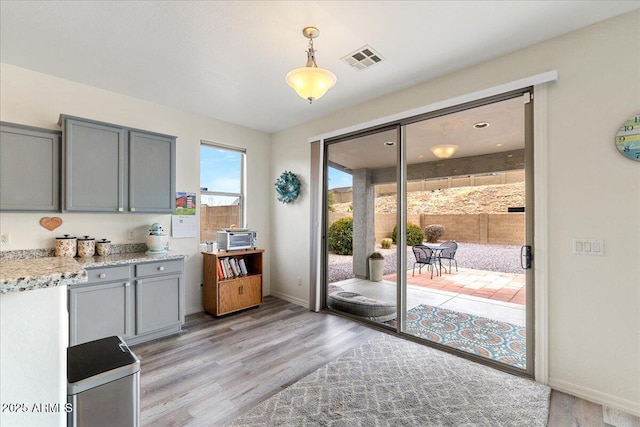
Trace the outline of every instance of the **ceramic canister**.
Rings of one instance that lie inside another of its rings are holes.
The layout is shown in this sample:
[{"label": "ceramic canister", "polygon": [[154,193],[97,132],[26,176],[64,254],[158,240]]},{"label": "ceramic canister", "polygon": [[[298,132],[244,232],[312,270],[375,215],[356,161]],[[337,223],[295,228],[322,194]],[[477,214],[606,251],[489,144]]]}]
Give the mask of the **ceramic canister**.
[{"label": "ceramic canister", "polygon": [[55,245],[55,257],[76,257],[77,241],[76,237],[72,237],[66,234],[62,237],[57,237]]},{"label": "ceramic canister", "polygon": [[94,256],[95,252],[95,239],[88,236],[83,236],[85,237],[77,239],[77,251],[79,257],[90,257]]},{"label": "ceramic canister", "polygon": [[105,239],[100,239],[102,240],[96,242],[96,251],[98,256],[107,256],[111,254],[111,243],[109,240]]}]

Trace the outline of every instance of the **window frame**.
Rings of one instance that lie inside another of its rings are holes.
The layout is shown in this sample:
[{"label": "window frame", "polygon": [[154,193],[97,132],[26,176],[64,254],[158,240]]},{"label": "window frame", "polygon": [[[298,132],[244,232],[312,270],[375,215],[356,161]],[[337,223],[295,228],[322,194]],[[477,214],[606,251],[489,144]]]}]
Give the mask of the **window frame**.
[{"label": "window frame", "polygon": [[[240,193],[202,190],[202,182],[200,182],[199,189],[199,208],[202,204],[202,196],[214,196],[237,197],[239,201],[239,222],[238,227],[243,228],[246,223],[246,205],[245,207],[246,199],[246,173],[247,149],[243,148],[227,145],[205,140],[200,140],[200,150],[204,146],[212,148],[241,154],[240,171]],[[202,159],[200,155],[199,161],[200,171],[202,168]],[[201,218],[200,216],[199,226],[201,226]]]}]

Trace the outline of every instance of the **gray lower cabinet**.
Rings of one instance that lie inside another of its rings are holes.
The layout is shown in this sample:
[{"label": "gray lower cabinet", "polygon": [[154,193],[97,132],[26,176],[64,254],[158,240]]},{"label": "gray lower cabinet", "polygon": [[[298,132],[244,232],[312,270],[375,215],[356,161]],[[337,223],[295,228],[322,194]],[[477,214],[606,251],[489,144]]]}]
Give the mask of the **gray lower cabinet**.
[{"label": "gray lower cabinet", "polygon": [[70,346],[106,337],[116,335],[126,339],[133,335],[131,312],[131,302],[130,281],[95,285],[90,285],[80,288],[69,290],[70,318],[75,320],[70,324]]},{"label": "gray lower cabinet", "polygon": [[175,175],[176,137],[64,115],[60,115],[60,123],[62,130],[63,143],[64,201],[63,210],[71,212],[106,212],[173,213],[175,202]]},{"label": "gray lower cabinet", "polygon": [[131,287],[131,266],[118,266],[95,269],[88,269],[89,281],[85,284],[71,285],[69,289],[69,317],[70,323],[69,334],[70,346],[114,335],[127,339],[134,335],[132,311],[132,303],[133,295]]},{"label": "gray lower cabinet", "polygon": [[88,268],[89,282],[82,284],[71,285],[69,289],[69,327],[70,345],[75,345],[109,336],[118,335],[131,345],[179,332],[184,321],[184,304],[183,259],[171,260],[110,267]]},{"label": "gray lower cabinet", "polygon": [[136,333],[139,335],[148,333],[168,327],[179,325],[182,323],[183,315],[176,301],[180,301],[180,276],[175,276],[149,278],[136,281]]},{"label": "gray lower cabinet", "polygon": [[183,259],[153,263],[137,264],[135,268],[136,272],[136,284],[135,288],[136,298],[136,335],[142,335],[149,334],[167,328],[179,328],[184,321],[184,293],[182,279]]},{"label": "gray lower cabinet", "polygon": [[36,128],[4,122],[0,122],[0,211],[60,211],[60,163],[61,135],[59,131]]}]

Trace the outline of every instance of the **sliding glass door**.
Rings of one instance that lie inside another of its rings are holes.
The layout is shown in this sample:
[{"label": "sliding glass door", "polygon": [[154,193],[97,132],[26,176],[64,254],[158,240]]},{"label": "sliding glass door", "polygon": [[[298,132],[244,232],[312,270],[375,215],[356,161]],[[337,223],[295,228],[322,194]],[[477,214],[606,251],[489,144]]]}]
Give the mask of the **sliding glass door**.
[{"label": "sliding glass door", "polygon": [[325,217],[327,261],[327,304],[330,308],[357,316],[361,319],[384,324],[397,319],[397,248],[392,239],[392,232],[398,213],[397,205],[398,127],[391,127],[371,132],[335,140],[325,146],[326,172],[326,213]]},{"label": "sliding glass door", "polygon": [[[533,282],[530,257],[533,232],[532,211],[532,121],[530,91],[518,92],[408,119],[371,131],[335,138],[324,142],[325,176],[325,295],[328,308],[427,342],[437,347],[518,372],[533,375],[532,326]],[[382,259],[370,259],[378,252]]]},{"label": "sliding glass door", "polygon": [[525,95],[519,94],[509,98],[407,124],[404,129],[407,158],[407,223],[424,232],[423,241],[407,241],[411,270],[407,276],[407,300],[406,323],[402,332],[459,351],[519,370],[527,370],[527,303],[526,293],[527,273],[521,255],[531,243],[527,242],[527,191],[525,106]]}]

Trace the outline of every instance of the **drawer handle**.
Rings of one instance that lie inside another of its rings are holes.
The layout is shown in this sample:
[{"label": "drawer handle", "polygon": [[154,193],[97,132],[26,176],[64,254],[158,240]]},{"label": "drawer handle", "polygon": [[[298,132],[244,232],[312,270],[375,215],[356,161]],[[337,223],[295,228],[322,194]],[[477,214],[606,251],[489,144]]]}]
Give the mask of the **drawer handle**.
[{"label": "drawer handle", "polygon": [[243,295],[244,291],[243,286],[242,284],[238,289],[239,289],[239,295]]},{"label": "drawer handle", "polygon": [[164,271],[164,266],[159,266],[158,269],[160,271]]},{"label": "drawer handle", "polygon": [[99,278],[103,279],[107,277],[106,273],[101,273],[98,275],[98,279]]}]

